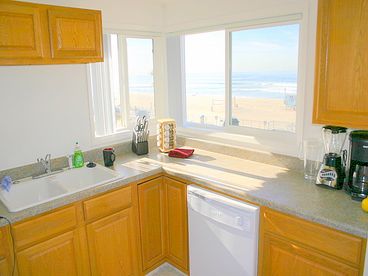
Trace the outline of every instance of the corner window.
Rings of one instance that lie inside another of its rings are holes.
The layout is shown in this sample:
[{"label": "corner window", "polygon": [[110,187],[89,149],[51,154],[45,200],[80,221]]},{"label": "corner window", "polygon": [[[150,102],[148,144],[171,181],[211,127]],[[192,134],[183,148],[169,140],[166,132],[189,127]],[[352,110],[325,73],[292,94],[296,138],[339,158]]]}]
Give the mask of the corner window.
[{"label": "corner window", "polygon": [[215,32],[203,33],[185,36],[185,61],[186,101],[186,121],[192,123],[204,125],[223,126],[225,119],[225,31],[217,31]]},{"label": "corner window", "polygon": [[90,89],[91,116],[93,120],[94,131],[95,137],[104,137],[118,134],[125,131],[138,115],[141,116],[146,115],[151,119],[155,117],[154,100],[155,93],[153,68],[154,64],[153,57],[153,38],[141,38],[129,37],[116,33],[104,34],[104,62],[91,64],[88,65]]},{"label": "corner window", "polygon": [[259,129],[267,131],[279,131],[291,133],[296,133],[296,114],[299,44],[299,23],[293,23],[263,27],[256,27],[231,30],[225,30],[184,36],[185,48],[185,90],[186,102],[184,124],[201,127],[217,127],[225,128],[229,131],[240,129]]}]

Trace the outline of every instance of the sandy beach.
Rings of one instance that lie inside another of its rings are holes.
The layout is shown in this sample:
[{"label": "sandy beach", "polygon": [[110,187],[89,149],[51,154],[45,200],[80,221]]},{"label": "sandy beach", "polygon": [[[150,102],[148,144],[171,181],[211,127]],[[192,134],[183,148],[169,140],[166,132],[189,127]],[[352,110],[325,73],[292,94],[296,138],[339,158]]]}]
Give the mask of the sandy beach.
[{"label": "sandy beach", "polygon": [[[288,131],[295,131],[295,126],[296,112],[294,108],[284,104],[284,100],[280,99],[260,99],[240,97],[233,97],[232,104],[233,108],[232,113],[232,117],[237,119],[240,126],[245,126],[263,129],[274,129]],[[196,96],[187,96],[187,106],[190,106],[187,110],[187,117],[189,122],[201,123],[201,119],[202,117],[202,123],[222,126],[224,121],[225,111],[224,98],[216,96]],[[232,124],[236,124],[236,119]]]},{"label": "sandy beach", "polygon": [[[260,99],[240,97],[233,97],[233,118],[237,119],[240,126],[244,126],[271,130],[273,129],[287,131],[295,131],[296,110],[291,107],[286,106],[283,99]],[[211,125],[224,126],[225,111],[224,98],[216,96],[207,96],[189,95],[187,98],[187,120],[190,122],[201,123]],[[137,111],[142,110],[154,111],[154,104],[153,95],[137,93],[130,94],[131,115],[134,119]],[[236,119],[233,123],[236,124]]]}]

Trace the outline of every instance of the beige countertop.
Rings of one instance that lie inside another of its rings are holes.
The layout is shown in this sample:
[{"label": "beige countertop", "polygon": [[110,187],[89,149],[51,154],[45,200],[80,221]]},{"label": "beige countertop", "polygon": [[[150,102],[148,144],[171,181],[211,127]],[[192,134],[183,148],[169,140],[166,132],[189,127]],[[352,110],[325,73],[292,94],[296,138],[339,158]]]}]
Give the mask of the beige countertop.
[{"label": "beige countertop", "polygon": [[143,157],[139,157],[131,153],[118,157],[113,168],[122,175],[122,179],[118,181],[84,191],[16,213],[9,213],[0,202],[0,215],[4,215],[14,222],[48,211],[53,209],[109,190],[152,175],[164,171],[170,175],[180,177],[194,183],[221,191],[234,196],[290,214],[332,227],[339,230],[366,238],[368,234],[368,213],[364,213],[360,207],[360,202],[353,201],[344,191],[332,190],[319,187],[303,179],[302,173],[280,167],[197,149],[192,157],[188,159],[169,158],[166,154],[152,153]]}]

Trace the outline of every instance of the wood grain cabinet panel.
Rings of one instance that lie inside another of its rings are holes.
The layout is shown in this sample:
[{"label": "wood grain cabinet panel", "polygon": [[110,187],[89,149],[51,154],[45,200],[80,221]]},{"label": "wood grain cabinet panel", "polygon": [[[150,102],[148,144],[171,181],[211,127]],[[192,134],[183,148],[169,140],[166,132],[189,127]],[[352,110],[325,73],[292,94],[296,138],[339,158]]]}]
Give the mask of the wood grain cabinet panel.
[{"label": "wood grain cabinet panel", "polygon": [[11,4],[8,2],[0,2],[0,59],[12,59],[17,60],[26,58],[31,59],[38,59],[44,57],[43,50],[42,37],[41,18],[40,9],[36,7]]},{"label": "wood grain cabinet panel", "polygon": [[4,226],[0,228],[0,275],[3,276],[8,276],[12,275],[13,267],[13,261],[12,248],[9,228],[8,226]]},{"label": "wood grain cabinet panel", "polygon": [[263,207],[262,209],[260,239],[259,268],[259,275],[280,275],[284,276],[293,275],[327,275],[361,275],[363,270],[365,243],[364,239],[351,235],[311,222]]},{"label": "wood grain cabinet panel", "polygon": [[164,205],[165,199],[165,189],[161,177],[144,183],[138,186],[139,212],[141,231],[142,262],[143,266],[143,270],[149,269],[166,258],[165,233],[165,209]]},{"label": "wood grain cabinet panel", "polygon": [[315,89],[313,123],[339,125],[348,127],[368,129],[368,106],[367,101],[368,79],[368,0],[356,0],[352,1],[340,0],[319,0],[316,55]]},{"label": "wood grain cabinet panel", "polygon": [[71,276],[78,275],[83,276],[89,274],[88,267],[88,263],[85,263],[85,258],[82,251],[85,250],[82,246],[80,241],[80,237],[77,230],[74,230],[55,237],[43,242],[37,244],[21,251],[17,253],[17,258],[19,273],[20,276],[25,275],[50,276],[48,275],[58,276],[64,276],[66,275]]},{"label": "wood grain cabinet panel", "polygon": [[85,201],[83,205],[84,207],[85,219],[88,221],[98,218],[106,216],[128,207],[132,206],[132,192],[131,186],[128,186],[117,190],[94,198],[89,200]]},{"label": "wood grain cabinet panel", "polygon": [[351,276],[359,276],[359,270],[343,263],[332,258],[329,258],[318,252],[291,242],[266,234],[264,240],[262,271],[261,275],[268,276],[296,276],[294,275],[303,276],[336,276],[340,275]]},{"label": "wood grain cabinet panel", "polygon": [[0,1],[0,65],[64,64],[102,62],[103,58],[102,24],[101,11],[45,5],[34,3],[14,1]]},{"label": "wood grain cabinet panel", "polygon": [[109,276],[113,275],[128,276],[138,275],[138,268],[137,259],[138,261],[136,236],[134,232],[133,217],[132,207],[87,225],[87,232],[92,271],[92,275],[100,276],[104,275]]},{"label": "wood grain cabinet panel", "polygon": [[97,11],[67,8],[52,8],[48,10],[50,38],[52,58],[59,59],[72,59],[91,58],[97,61],[103,61],[102,40],[101,17],[101,13]]},{"label": "wood grain cabinet panel", "polygon": [[263,221],[265,230],[276,234],[297,242],[302,243],[314,248],[319,251],[326,253],[356,265],[360,264],[363,253],[364,243],[363,239],[320,225],[291,216],[275,211],[267,209],[263,213]]},{"label": "wood grain cabinet panel", "polygon": [[169,260],[183,269],[187,271],[189,270],[188,263],[188,234],[187,211],[186,188],[186,184],[180,182],[170,178],[164,177],[164,182],[166,186],[166,195],[167,217],[167,242],[168,256]]},{"label": "wood grain cabinet panel", "polygon": [[78,223],[77,210],[74,205],[47,214],[39,216],[30,220],[16,224],[13,228],[13,232],[15,240],[15,244],[17,248],[22,248],[30,245],[36,242],[44,240],[72,229],[76,228]]}]

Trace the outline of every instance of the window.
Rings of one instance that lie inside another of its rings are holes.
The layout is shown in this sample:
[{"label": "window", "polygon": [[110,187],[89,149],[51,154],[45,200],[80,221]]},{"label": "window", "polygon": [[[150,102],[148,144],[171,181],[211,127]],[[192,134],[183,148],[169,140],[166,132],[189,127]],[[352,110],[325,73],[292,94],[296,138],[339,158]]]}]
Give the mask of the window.
[{"label": "window", "polygon": [[154,116],[154,90],[153,67],[153,43],[152,39],[132,38],[127,38],[128,67],[129,83],[129,91],[130,113],[131,118],[136,118],[137,115],[147,115],[152,119]]},{"label": "window", "polygon": [[246,127],[248,128],[295,133],[296,127],[296,111],[299,39],[299,23],[275,26],[221,31],[188,35],[184,37],[185,46],[186,124],[200,125],[202,127],[225,127],[229,131]]},{"label": "window", "polygon": [[153,38],[140,38],[128,37],[115,33],[104,34],[104,63],[88,64],[91,95],[92,114],[95,133],[95,137],[103,137],[120,133],[127,129],[137,116],[147,115],[150,119],[154,117],[154,97],[153,54]]},{"label": "window", "polygon": [[296,116],[296,103],[297,81],[299,26],[299,24],[278,26],[230,32],[231,44],[231,119],[230,124],[234,126],[241,126],[271,130],[275,130],[295,132]]},{"label": "window", "polygon": [[223,125],[225,118],[225,31],[219,31],[213,32],[190,35],[185,36],[185,63],[186,91],[187,121],[200,124],[220,126]]}]

